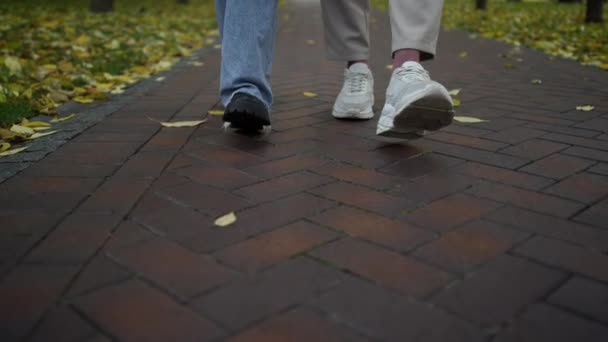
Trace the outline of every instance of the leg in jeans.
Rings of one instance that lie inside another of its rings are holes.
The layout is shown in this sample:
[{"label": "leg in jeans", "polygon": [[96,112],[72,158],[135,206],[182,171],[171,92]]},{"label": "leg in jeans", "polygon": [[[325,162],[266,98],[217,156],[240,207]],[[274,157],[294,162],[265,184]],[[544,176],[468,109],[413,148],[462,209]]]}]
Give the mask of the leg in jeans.
[{"label": "leg in jeans", "polygon": [[272,93],[269,81],[273,58],[277,25],[277,0],[215,0],[219,28],[222,41],[222,56],[220,86],[220,94],[223,103],[226,107],[236,93],[243,93],[251,95],[262,101],[269,111],[272,104]]}]

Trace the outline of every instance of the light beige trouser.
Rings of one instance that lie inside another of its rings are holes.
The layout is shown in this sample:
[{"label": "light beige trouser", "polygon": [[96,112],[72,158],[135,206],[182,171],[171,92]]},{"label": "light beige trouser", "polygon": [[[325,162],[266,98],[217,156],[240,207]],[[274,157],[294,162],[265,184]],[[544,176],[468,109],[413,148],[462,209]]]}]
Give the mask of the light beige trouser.
[{"label": "light beige trouser", "polygon": [[[370,0],[321,0],[328,57],[334,60],[356,61],[369,59],[370,51]],[[415,49],[421,51],[423,60],[433,58],[436,52],[437,39],[439,32],[443,0],[390,0],[389,8],[392,33],[392,52],[402,49]]]}]

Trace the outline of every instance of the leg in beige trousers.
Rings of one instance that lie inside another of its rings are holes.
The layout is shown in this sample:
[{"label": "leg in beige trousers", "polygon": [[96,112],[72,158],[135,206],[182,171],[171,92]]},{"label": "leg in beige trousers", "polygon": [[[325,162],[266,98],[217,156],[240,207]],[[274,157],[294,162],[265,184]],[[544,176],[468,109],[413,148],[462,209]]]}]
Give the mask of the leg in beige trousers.
[{"label": "leg in beige trousers", "polygon": [[[370,18],[370,0],[321,0],[325,30],[328,55],[330,59],[347,61],[368,60],[370,52],[369,24]],[[392,34],[392,52],[404,49],[412,49],[420,51],[422,60],[429,59],[435,55],[443,4],[443,0],[390,0],[390,15]]]},{"label": "leg in beige trousers", "polygon": [[[451,123],[454,115],[453,104],[446,88],[431,79],[429,73],[420,65],[419,61],[431,59],[435,56],[443,4],[443,0],[390,0],[389,5],[392,39],[393,72],[386,93],[385,102],[377,126],[376,133],[382,136],[409,139],[421,138],[428,130],[437,130]],[[349,62],[344,74],[344,84],[334,104],[332,115],[339,119],[370,119],[374,116],[373,107],[374,103],[373,76],[367,64],[370,53],[370,0],[321,0],[322,5],[328,56],[331,59]]]}]

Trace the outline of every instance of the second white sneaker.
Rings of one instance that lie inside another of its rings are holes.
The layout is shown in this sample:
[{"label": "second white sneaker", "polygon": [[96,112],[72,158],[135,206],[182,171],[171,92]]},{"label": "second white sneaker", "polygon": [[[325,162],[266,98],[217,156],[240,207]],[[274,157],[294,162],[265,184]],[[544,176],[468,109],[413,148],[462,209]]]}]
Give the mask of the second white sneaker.
[{"label": "second white sneaker", "polygon": [[374,101],[373,86],[374,83],[371,71],[366,63],[355,63],[345,70],[345,78],[343,86],[335,102],[332,114],[335,118],[346,119],[370,119],[374,117],[373,108]]},{"label": "second white sneaker", "polygon": [[427,131],[437,130],[450,124],[453,120],[454,112],[452,100],[447,90],[440,84],[431,80],[427,71],[418,62],[405,62],[402,66],[394,70],[386,94],[386,102],[377,126],[377,134],[383,136],[410,139],[420,137]]}]

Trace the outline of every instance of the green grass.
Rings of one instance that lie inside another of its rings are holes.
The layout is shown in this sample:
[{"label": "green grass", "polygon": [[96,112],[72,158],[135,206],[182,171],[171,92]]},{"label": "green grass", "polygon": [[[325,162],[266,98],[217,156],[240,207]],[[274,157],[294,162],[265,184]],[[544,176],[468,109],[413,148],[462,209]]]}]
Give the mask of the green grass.
[{"label": "green grass", "polygon": [[20,122],[22,118],[28,118],[32,116],[32,110],[30,104],[26,101],[20,101],[22,102],[8,103],[0,103],[0,127],[9,127],[12,123]]},{"label": "green grass", "polygon": [[89,0],[0,0],[0,89],[0,125],[4,126],[34,113],[44,113],[54,115],[58,106],[69,100],[84,101],[106,99],[108,94],[121,92],[123,87],[170,67],[180,58],[188,56],[195,50],[205,45],[216,26],[213,0],[191,0],[189,5],[178,5],[175,0],[117,0],[114,13],[93,14],[88,9]]}]

